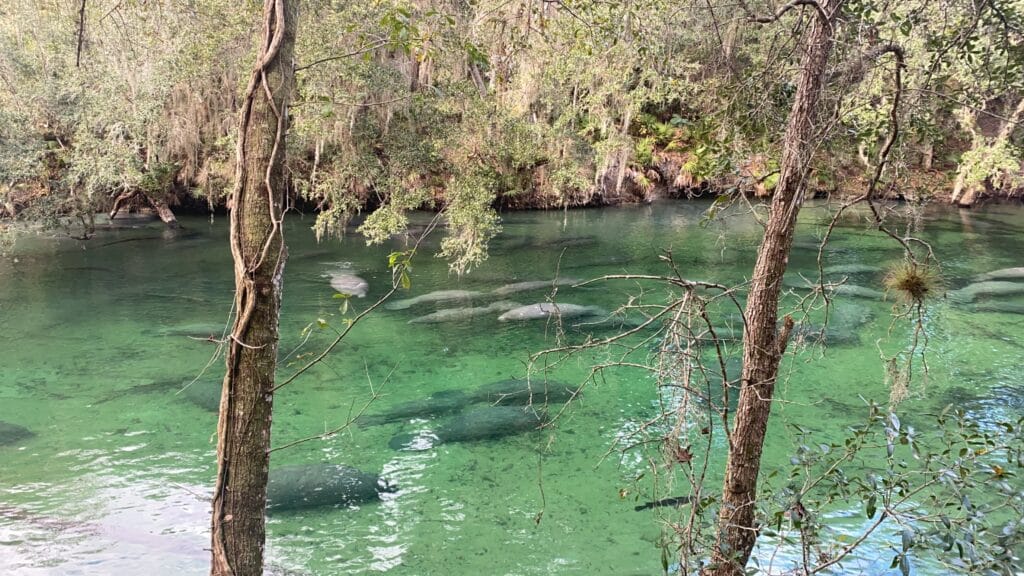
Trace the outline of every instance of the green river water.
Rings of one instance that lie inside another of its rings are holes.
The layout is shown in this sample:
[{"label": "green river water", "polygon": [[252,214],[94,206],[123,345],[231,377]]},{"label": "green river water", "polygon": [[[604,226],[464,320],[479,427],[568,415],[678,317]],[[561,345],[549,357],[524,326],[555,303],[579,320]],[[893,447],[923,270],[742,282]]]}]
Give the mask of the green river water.
[{"label": "green river water", "polygon": [[[183,218],[184,230],[172,234],[156,223],[102,230],[88,241],[25,234],[0,264],[0,420],[30,429],[35,435],[0,448],[0,575],[98,574],[196,575],[207,572],[208,498],[213,483],[216,416],[178,392],[210,362],[217,346],[192,336],[218,336],[228,318],[232,286],[226,219]],[[305,574],[477,575],[660,575],[659,521],[684,513],[669,509],[635,512],[637,502],[676,494],[663,485],[655,497],[648,478],[634,483],[653,451],[618,453],[612,448],[658,411],[659,395],[652,376],[623,368],[588,386],[552,429],[483,442],[442,444],[423,451],[395,451],[387,445],[394,434],[430,428],[426,419],[363,427],[273,453],[273,465],[333,462],[383,474],[398,491],[355,509],[314,509],[270,516],[267,554],[273,565]],[[563,277],[588,278],[604,274],[666,272],[658,254],[668,247],[686,277],[733,284],[749,278],[761,228],[742,215],[705,227],[699,226],[708,204],[693,202],[613,209],[505,214],[488,262],[461,279],[448,274],[446,261],[434,257],[440,238],[429,239],[414,265],[410,297],[441,289],[488,290],[513,282]],[[274,445],[280,445],[337,427],[369,399],[371,386],[382,394],[367,413],[450,389],[468,390],[496,380],[523,376],[528,355],[556,344],[556,329],[544,322],[498,323],[497,313],[440,325],[407,322],[450,304],[374,312],[321,364],[281,391],[275,399]],[[863,397],[885,403],[889,397],[880,353],[893,354],[907,346],[911,325],[891,322],[892,303],[860,299],[873,319],[856,330],[861,343],[800,352],[787,358],[766,456],[767,467],[788,465],[794,438],[790,422],[813,431],[818,442],[836,441],[865,416]],[[970,306],[941,300],[926,315],[930,372],[926,387],[914,385],[907,412],[937,409],[953,398],[969,398],[980,418],[1011,416],[1022,408],[1024,327],[1020,315],[977,311]],[[369,295],[350,304],[358,312],[383,294],[390,284],[387,255],[408,245],[403,237],[369,248],[358,235],[317,244],[308,217],[290,216],[281,333],[284,376],[331,341],[331,329],[302,332],[319,318],[339,328],[338,304],[325,273],[347,270],[368,280]],[[918,235],[932,242],[950,290],[964,286],[974,274],[1023,264],[1024,209],[998,206],[968,213],[933,208],[917,216]],[[857,215],[843,220],[827,253],[827,264],[884,264],[900,258],[900,248]],[[615,308],[641,288],[634,282],[616,281],[580,288],[560,287],[557,301]],[[826,206],[811,206],[804,211],[789,269],[813,274],[815,253],[809,245],[824,232]],[[888,574],[890,533],[886,532],[836,573]],[[560,365],[550,377],[578,384],[606,354],[594,351]],[[833,512],[835,530],[854,532],[864,524],[859,503]],[[510,296],[523,304],[544,301],[547,289]],[[223,359],[216,358],[198,384],[223,374]],[[719,440],[711,450],[712,469],[719,469],[726,453]],[[880,289],[878,274],[851,277],[855,283]],[[647,285],[649,301],[658,301],[656,286]],[[712,471],[708,483],[716,489],[722,478]],[[1024,304],[1012,295],[998,301]]]}]

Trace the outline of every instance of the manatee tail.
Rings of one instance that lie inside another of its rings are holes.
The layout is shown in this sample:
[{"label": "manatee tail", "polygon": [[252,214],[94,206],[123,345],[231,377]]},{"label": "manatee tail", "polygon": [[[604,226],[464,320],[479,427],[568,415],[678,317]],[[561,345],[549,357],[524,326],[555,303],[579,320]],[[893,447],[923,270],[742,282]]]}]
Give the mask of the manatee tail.
[{"label": "manatee tail", "polygon": [[388,479],[383,478],[379,478],[377,482],[377,493],[393,493],[397,492],[399,488],[396,484],[392,482]]},{"label": "manatee tail", "polygon": [[415,451],[428,450],[441,441],[435,434],[425,431],[413,434],[399,434],[393,437],[389,443],[389,447],[395,450],[410,450]]}]

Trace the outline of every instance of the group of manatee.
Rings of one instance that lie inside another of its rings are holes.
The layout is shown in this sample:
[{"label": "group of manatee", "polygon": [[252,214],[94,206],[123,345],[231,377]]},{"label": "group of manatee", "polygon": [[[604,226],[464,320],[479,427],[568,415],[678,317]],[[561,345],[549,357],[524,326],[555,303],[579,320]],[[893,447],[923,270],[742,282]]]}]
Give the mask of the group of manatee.
[{"label": "group of manatee", "polygon": [[[441,443],[470,442],[504,437],[541,428],[548,419],[543,407],[549,402],[567,402],[578,392],[573,387],[549,382],[538,388],[524,380],[505,380],[489,384],[472,391],[442,390],[422,400],[399,404],[383,412],[361,416],[357,421],[360,426],[396,424],[430,418],[430,427],[394,435],[389,444],[395,450],[424,450]],[[406,310],[421,305],[444,305],[498,298],[488,303],[460,308],[444,308],[409,320],[414,325],[455,321],[496,314],[499,321],[539,320],[557,315],[563,318],[607,316],[607,312],[595,306],[546,302],[525,305],[504,299],[515,293],[572,285],[581,281],[564,279],[510,283],[490,291],[443,290],[385,304],[391,310]],[[269,509],[293,509],[313,506],[349,506],[377,499],[396,488],[376,475],[338,464],[288,466],[272,470],[268,492]],[[797,338],[822,339],[827,345],[851,345],[859,342],[858,328],[871,319],[870,309],[847,301],[833,306],[828,327],[801,325],[793,335]],[[1024,294],[1024,268],[1005,268],[974,277],[974,283],[948,293],[952,301],[970,303],[988,297]],[[826,278],[869,276],[879,277],[883,268],[866,264],[833,265],[822,270]],[[833,287],[833,294],[880,301],[887,296],[881,290],[844,282]],[[332,277],[331,286],[341,293],[363,297],[369,285],[361,278],[348,274]],[[797,290],[814,288],[815,283],[802,278],[786,277],[786,285]],[[741,331],[726,328],[719,332],[723,338],[739,340]],[[1013,303],[977,303],[976,309],[993,309],[993,305],[1015,306]],[[639,506],[638,509],[665,505],[660,501]],[[730,373],[738,369],[732,361],[727,368]],[[673,506],[682,502],[677,498],[669,499]],[[1004,306],[996,306],[997,311],[1007,312]]]},{"label": "group of manatee", "polygon": [[[494,298],[499,299],[483,305],[445,308],[408,320],[409,324],[429,324],[460,321],[482,316],[495,316],[501,322],[543,319],[554,316],[564,318],[606,317],[609,313],[600,307],[568,303],[543,302],[527,304],[504,299],[514,294],[579,284],[581,280],[574,278],[556,278],[552,280],[523,281],[507,284],[489,291],[459,290],[441,290],[405,299],[389,301],[383,308],[395,311],[404,310],[423,305],[450,305],[454,303],[472,303]],[[359,276],[346,271],[327,274],[332,288],[340,294],[357,297],[364,297],[368,290],[368,283]]]},{"label": "group of manatee", "polygon": [[[424,400],[402,403],[382,412],[360,416],[355,422],[361,426],[397,424],[440,417],[426,429],[394,435],[389,444],[394,450],[423,450],[442,443],[485,441],[537,430],[547,422],[545,407],[549,403],[569,401],[579,393],[575,387],[551,381],[509,379],[486,384],[472,391],[448,390],[435,393]],[[277,511],[319,507],[353,506],[377,500],[384,494],[396,491],[396,487],[377,475],[344,465],[322,463],[279,467],[270,471],[268,486],[268,510]]]},{"label": "group of manatee", "polygon": [[[383,412],[361,416],[356,422],[361,426],[396,424],[429,419],[429,428],[395,434],[388,445],[397,450],[423,450],[441,443],[482,441],[537,430],[547,422],[546,405],[570,401],[579,391],[562,383],[511,379],[488,384],[471,391],[451,390],[437,392],[423,400],[399,404]],[[339,464],[323,463],[272,468],[268,485],[268,510],[281,510],[331,506],[351,506],[376,500],[396,488],[377,475]],[[517,293],[578,284],[580,279],[563,279],[511,283],[487,292],[444,290],[388,303],[385,308],[402,311],[422,304],[442,304],[499,298],[485,305],[443,309],[411,319],[409,323],[426,324],[461,320],[495,314],[500,321],[524,321],[551,317],[578,318],[608,316],[606,310],[593,306],[545,302],[526,305],[503,299]],[[972,283],[947,293],[952,302],[973,304],[974,310],[1024,314],[1024,305],[990,299],[1024,294],[1024,266],[997,270],[973,277]],[[855,329],[870,319],[870,312],[855,304],[839,304],[827,330],[812,326],[801,327],[799,335],[823,337],[827,344],[855,344]],[[187,399],[209,410],[216,410],[220,400],[220,381],[199,381],[181,391]],[[368,282],[350,273],[333,273],[330,286],[340,293],[363,298],[368,290]],[[853,264],[827,267],[823,271],[826,278],[881,274],[882,269],[873,265]],[[24,426],[0,421],[0,446],[12,446],[36,435]],[[872,288],[845,283],[836,287],[835,294],[881,301],[886,295]],[[183,327],[181,332],[200,339],[219,332],[205,325]],[[812,290],[814,282],[786,277],[787,287]],[[730,339],[729,330],[720,333]]]},{"label": "group of manatee", "polygon": [[[1024,313],[1024,304],[1000,301],[1000,297],[1024,295],[1024,267],[1012,267],[992,271],[974,276],[968,284],[958,289],[948,291],[946,295],[950,301],[956,304],[972,304],[975,310],[1019,314]],[[863,264],[849,264],[825,267],[822,271],[825,280],[841,279],[863,275],[880,275],[884,270],[878,266]],[[840,284],[829,284],[828,287],[837,295],[876,300],[883,300],[887,295],[879,290],[851,283],[844,282]],[[784,278],[784,286],[798,290],[814,290],[818,285],[816,271],[813,278],[791,275]]]}]

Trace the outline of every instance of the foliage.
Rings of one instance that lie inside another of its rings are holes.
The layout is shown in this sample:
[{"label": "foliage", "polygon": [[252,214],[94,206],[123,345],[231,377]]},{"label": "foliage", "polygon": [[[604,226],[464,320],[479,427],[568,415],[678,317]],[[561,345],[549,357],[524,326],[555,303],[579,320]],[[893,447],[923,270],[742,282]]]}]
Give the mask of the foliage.
[{"label": "foliage", "polygon": [[1021,160],[1024,156],[1024,152],[1003,139],[988,145],[981,145],[966,152],[962,156],[959,169],[964,177],[965,185],[976,185],[984,183],[987,179],[992,179],[997,187],[1016,188],[1024,185],[1024,177],[1021,172]]}]

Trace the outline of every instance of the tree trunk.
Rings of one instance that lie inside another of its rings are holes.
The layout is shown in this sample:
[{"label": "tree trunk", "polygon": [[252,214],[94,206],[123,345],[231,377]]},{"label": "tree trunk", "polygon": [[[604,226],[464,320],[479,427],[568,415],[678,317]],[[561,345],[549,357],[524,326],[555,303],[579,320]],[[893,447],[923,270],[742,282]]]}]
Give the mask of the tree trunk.
[{"label": "tree trunk", "polygon": [[793,322],[788,316],[782,330],[778,330],[778,304],[798,213],[804,197],[812,153],[819,134],[820,105],[833,38],[833,22],[844,0],[819,0],[823,12],[829,15],[829,21],[814,16],[805,40],[798,86],[784,139],[779,181],[773,196],[764,238],[759,250],[747,303],[741,387],[730,444],[717,531],[717,540],[710,563],[702,573],[713,576],[738,576],[743,574],[756,540],[758,529],[755,519],[758,475],[779,363]]},{"label": "tree trunk", "polygon": [[418,56],[415,52],[411,55],[410,70],[410,92],[417,92],[420,84],[420,61]]},{"label": "tree trunk", "polygon": [[[977,182],[967,183],[966,176],[969,170],[964,170],[965,166],[961,166],[956,178],[953,192],[950,199],[951,203],[965,208],[973,206],[977,199],[985,190],[985,182]],[[986,139],[980,134],[975,135],[973,148],[978,148],[982,146],[993,146],[1010,140],[1016,128],[1024,118],[1024,96],[1022,96],[1010,117],[1005,120],[995,138],[990,140]]]},{"label": "tree trunk", "polygon": [[179,225],[173,212],[167,202],[163,199],[154,198],[147,194],[144,196],[157,213],[158,217],[170,228],[177,229]]},{"label": "tree trunk", "polygon": [[120,211],[124,204],[139,196],[141,196],[156,212],[158,216],[169,228],[176,229],[179,227],[176,217],[166,201],[161,199],[155,199],[150,195],[137,190],[133,190],[128,192],[123,192],[117,196],[109,213],[108,216],[112,221]]},{"label": "tree trunk", "polygon": [[277,357],[279,316],[283,267],[286,254],[281,223],[285,186],[284,158],[288,103],[293,89],[293,54],[297,13],[297,0],[264,0],[262,45],[240,109],[235,185],[231,196],[230,243],[234,264],[236,289],[234,321],[229,342],[218,424],[217,477],[213,497],[211,574],[215,576],[262,576],[265,533],[265,509],[271,427],[272,393]]}]

